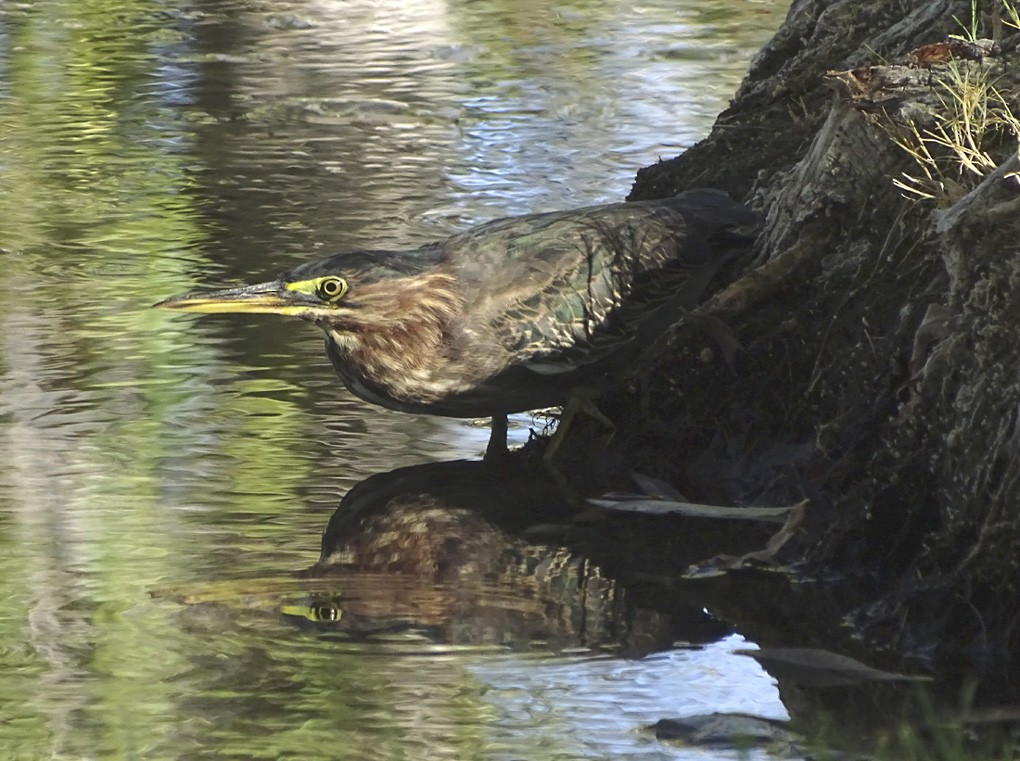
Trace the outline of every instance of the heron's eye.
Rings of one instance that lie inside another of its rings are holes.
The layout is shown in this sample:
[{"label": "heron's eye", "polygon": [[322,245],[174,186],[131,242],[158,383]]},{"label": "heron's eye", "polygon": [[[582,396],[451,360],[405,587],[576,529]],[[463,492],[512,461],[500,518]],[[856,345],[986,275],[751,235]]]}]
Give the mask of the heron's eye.
[{"label": "heron's eye", "polygon": [[335,605],[324,604],[316,606],[310,607],[310,618],[315,621],[332,622],[340,620],[341,616],[341,610]]},{"label": "heron's eye", "polygon": [[348,288],[347,282],[343,278],[330,276],[322,278],[318,283],[316,287],[316,294],[321,300],[331,302],[336,302],[347,292]]}]

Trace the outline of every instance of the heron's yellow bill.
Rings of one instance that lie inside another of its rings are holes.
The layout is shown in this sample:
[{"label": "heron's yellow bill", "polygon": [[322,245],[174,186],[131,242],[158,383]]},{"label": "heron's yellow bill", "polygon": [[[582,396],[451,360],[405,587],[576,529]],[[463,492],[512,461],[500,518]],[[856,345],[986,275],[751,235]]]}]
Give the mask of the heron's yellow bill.
[{"label": "heron's yellow bill", "polygon": [[171,297],[155,304],[154,308],[201,313],[259,313],[285,315],[300,315],[308,310],[311,305],[302,301],[296,292],[282,288],[278,281],[208,292],[194,292]]}]

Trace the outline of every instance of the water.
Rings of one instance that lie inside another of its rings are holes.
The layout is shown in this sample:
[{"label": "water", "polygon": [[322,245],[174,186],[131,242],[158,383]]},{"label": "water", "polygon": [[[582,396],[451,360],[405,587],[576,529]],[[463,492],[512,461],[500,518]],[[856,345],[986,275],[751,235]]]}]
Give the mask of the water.
[{"label": "water", "polygon": [[[293,579],[318,559],[320,537],[341,497],[369,476],[401,467],[477,456],[487,439],[484,427],[370,408],[338,388],[315,329],[281,320],[185,317],[147,309],[154,300],[203,284],[261,280],[304,260],[349,247],[410,247],[492,217],[619,200],[638,168],[681,151],[706,133],[761,44],[780,22],[786,3],[746,0],[507,4],[495,2],[220,2],[47,0],[0,5],[0,589],[0,753],[6,758],[681,758],[711,757],[661,744],[639,728],[667,716],[726,709],[784,715],[771,682],[752,660],[730,654],[740,637],[700,638],[700,649],[670,648],[690,633],[677,621],[627,601],[627,592],[589,563],[538,586],[523,583],[550,563],[536,559],[513,588],[487,580],[439,579],[370,569],[339,575],[328,592],[349,608],[336,627],[285,614],[321,592]],[[579,621],[589,604],[575,592],[594,589],[616,601]],[[505,540],[480,528],[477,564]],[[522,441],[531,421],[524,417],[514,435]],[[524,551],[511,541],[502,558]]]}]

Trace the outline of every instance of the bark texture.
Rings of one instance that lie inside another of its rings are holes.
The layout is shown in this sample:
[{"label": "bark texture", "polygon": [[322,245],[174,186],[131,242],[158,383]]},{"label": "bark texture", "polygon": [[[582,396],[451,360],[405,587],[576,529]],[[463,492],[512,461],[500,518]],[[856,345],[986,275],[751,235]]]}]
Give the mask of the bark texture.
[{"label": "bark texture", "polygon": [[[752,259],[742,263],[702,312],[724,320],[744,349],[730,364],[714,358],[713,344],[691,331],[680,333],[656,364],[645,387],[614,402],[619,421],[645,418],[641,433],[616,437],[642,469],[678,482],[694,496],[765,505],[810,500],[805,526],[788,560],[807,560],[814,569],[869,579],[869,594],[847,605],[860,634],[903,653],[942,665],[956,658],[989,670],[989,685],[1015,691],[1020,632],[1020,235],[1017,137],[1006,124],[986,130],[984,150],[998,166],[973,176],[939,153],[933,181],[901,145],[946,123],[955,81],[992,83],[985,96],[1020,115],[1016,45],[993,15],[980,19],[984,33],[1003,31],[998,44],[923,47],[962,32],[955,18],[970,19],[970,0],[795,0],[784,27],[755,61],[741,89],[709,138],[687,153],[641,171],[630,198],[662,197],[693,186],[721,187],[761,209],[765,224]],[[909,197],[892,181],[913,175],[935,198]]]}]

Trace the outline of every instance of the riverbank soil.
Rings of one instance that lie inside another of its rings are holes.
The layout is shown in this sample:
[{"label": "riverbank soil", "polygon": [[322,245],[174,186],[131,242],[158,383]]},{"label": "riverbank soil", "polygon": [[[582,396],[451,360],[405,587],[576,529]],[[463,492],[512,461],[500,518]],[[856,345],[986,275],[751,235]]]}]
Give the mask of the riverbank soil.
[{"label": "riverbank soil", "polygon": [[631,199],[662,197],[696,186],[720,187],[762,211],[764,224],[756,245],[700,311],[723,320],[742,348],[729,360],[701,330],[680,331],[664,348],[641,387],[606,400],[606,411],[618,426],[611,443],[637,471],[668,480],[691,498],[751,505],[786,505],[809,500],[803,523],[779,557],[811,569],[867,582],[847,610],[853,634],[900,655],[904,664],[940,670],[961,665],[983,675],[982,689],[1001,698],[1018,692],[1020,643],[1020,207],[1017,149],[1020,108],[1020,60],[1008,10],[985,0],[972,21],[970,0],[796,0],[775,39],[759,54],[739,92],[708,138],[682,155],[640,171]]}]

